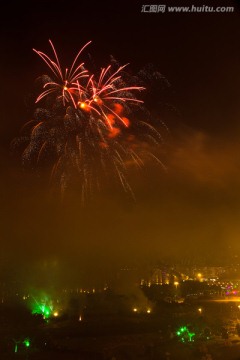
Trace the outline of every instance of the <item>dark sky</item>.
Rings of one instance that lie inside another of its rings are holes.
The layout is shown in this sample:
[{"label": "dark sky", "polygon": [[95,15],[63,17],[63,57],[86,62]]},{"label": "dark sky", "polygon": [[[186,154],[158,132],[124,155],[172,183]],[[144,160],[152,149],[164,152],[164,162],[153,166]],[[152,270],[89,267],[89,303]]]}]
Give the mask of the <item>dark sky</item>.
[{"label": "dark sky", "polygon": [[[216,14],[207,13],[193,14],[153,14],[141,13],[142,2],[128,4],[118,1],[93,3],[72,0],[46,1],[35,1],[30,5],[23,0],[19,3],[11,1],[5,6],[1,20],[1,66],[2,96],[0,131],[2,172],[1,181],[1,260],[4,265],[17,269],[46,262],[57,264],[88,264],[95,274],[102,266],[105,270],[116,264],[154,262],[163,257],[174,255],[180,258],[205,259],[216,263],[227,256],[239,253],[240,177],[240,130],[239,126],[240,112],[240,8],[236,1],[205,1],[204,5],[215,6],[235,6],[234,13]],[[83,44],[92,39],[89,51],[97,66],[106,66],[111,54],[123,64],[130,62],[131,71],[136,72],[148,63],[152,63],[170,83],[170,88],[155,96],[163,105],[160,116],[169,129],[169,134],[165,135],[161,155],[168,172],[151,168],[135,180],[136,204],[130,204],[111,191],[99,197],[86,209],[82,209],[77,196],[63,205],[52,199],[42,183],[41,174],[37,179],[22,171],[20,160],[10,152],[10,141],[19,134],[21,126],[33,116],[27,100],[32,90],[35,78],[47,70],[32,48],[49,51],[48,38],[53,40],[63,62],[74,55]],[[201,1],[176,1],[164,1],[174,6],[185,5],[203,6]]]}]

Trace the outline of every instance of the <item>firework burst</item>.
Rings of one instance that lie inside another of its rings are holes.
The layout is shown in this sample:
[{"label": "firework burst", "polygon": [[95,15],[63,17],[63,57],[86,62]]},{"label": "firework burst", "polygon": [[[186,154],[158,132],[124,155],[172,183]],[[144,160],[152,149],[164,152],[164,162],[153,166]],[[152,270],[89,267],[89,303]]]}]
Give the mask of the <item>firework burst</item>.
[{"label": "firework burst", "polygon": [[49,40],[54,56],[54,61],[46,54],[40,51],[33,49],[43,60],[47,65],[52,72],[54,76],[54,80],[46,82],[43,87],[44,87],[44,91],[36,98],[36,103],[52,93],[60,93],[59,97],[62,98],[63,103],[64,107],[66,103],[71,102],[75,105],[72,93],[76,90],[76,82],[81,79],[88,77],[88,71],[84,69],[84,63],[77,64],[80,55],[83,51],[91,42],[91,40],[81,48],[74,60],[70,68],[70,71],[67,67],[64,73],[61,66],[59,60],[56,50],[51,40]]},{"label": "firework burst", "polygon": [[83,203],[87,200],[94,190],[101,187],[103,180],[117,181],[126,192],[134,196],[128,181],[128,170],[131,165],[142,169],[147,155],[161,164],[159,159],[151,152],[152,146],[160,143],[160,133],[145,119],[147,115],[143,106],[143,100],[137,98],[136,94],[145,89],[136,82],[133,87],[126,79],[126,65],[117,67],[113,64],[101,69],[99,75],[91,74],[86,70],[84,62],[79,60],[83,51],[90,43],[85,44],[75,58],[70,68],[63,71],[55,48],[50,40],[54,56],[53,60],[41,51],[33,50],[44,60],[52,74],[53,79],[48,77],[43,86],[43,90],[34,102],[41,103],[42,107],[35,110],[34,120],[27,123],[25,128],[31,127],[28,145],[23,154],[24,163],[37,164],[45,159],[52,164],[51,171],[51,180],[59,184],[62,194],[71,182],[77,179],[80,184]]}]

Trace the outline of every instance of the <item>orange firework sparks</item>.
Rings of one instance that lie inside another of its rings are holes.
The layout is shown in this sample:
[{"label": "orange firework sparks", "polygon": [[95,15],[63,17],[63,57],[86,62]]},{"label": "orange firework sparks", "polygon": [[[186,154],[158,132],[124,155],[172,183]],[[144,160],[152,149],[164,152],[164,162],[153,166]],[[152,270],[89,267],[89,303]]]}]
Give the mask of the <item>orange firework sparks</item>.
[{"label": "orange firework sparks", "polygon": [[113,127],[110,131],[108,136],[110,137],[108,138],[113,138],[120,134],[120,129],[115,127]]},{"label": "orange firework sparks", "polygon": [[[126,78],[130,80],[129,76],[126,76],[126,64],[117,68],[115,62],[100,70],[98,75],[92,74],[85,68],[85,63],[79,60],[83,51],[91,42],[83,46],[74,59],[71,66],[64,71],[59,59],[53,43],[49,40],[53,53],[53,58],[40,51],[33,49],[47,65],[52,74],[52,78],[43,75],[42,79],[44,84],[42,93],[37,97],[36,103],[42,103],[42,108],[37,107],[33,120],[26,124],[31,124],[30,141],[23,154],[23,163],[34,160],[40,165],[42,158],[53,159],[51,175],[52,180],[57,179],[61,191],[65,191],[69,180],[78,173],[83,203],[94,187],[99,189],[99,184],[107,173],[111,178],[117,179],[126,193],[133,194],[127,179],[127,167],[134,164],[141,169],[145,155],[157,160],[159,159],[149,151],[159,142],[160,136],[157,130],[147,121],[141,121],[146,115],[143,109],[143,101],[134,96],[145,88],[140,86],[129,86]],[[128,83],[132,84],[134,77]],[[138,111],[134,117],[135,109]],[[143,114],[139,119],[139,113]],[[110,175],[114,171],[114,176]]]}]

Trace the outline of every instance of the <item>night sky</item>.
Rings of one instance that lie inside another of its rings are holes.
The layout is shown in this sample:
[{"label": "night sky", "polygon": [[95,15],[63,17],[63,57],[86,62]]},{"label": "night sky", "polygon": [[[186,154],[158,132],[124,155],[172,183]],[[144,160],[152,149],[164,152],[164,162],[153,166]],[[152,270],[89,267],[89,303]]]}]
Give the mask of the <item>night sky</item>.
[{"label": "night sky", "polygon": [[[4,9],[1,20],[1,78],[2,82],[0,135],[1,183],[1,243],[0,260],[3,267],[15,273],[46,268],[73,275],[77,268],[88,268],[88,273],[93,277],[115,267],[127,264],[136,266],[174,257],[184,261],[188,259],[216,264],[239,254],[240,212],[240,85],[240,8],[236,1],[207,1],[204,5],[215,6],[235,6],[235,13],[215,14],[207,13],[193,14],[141,13],[142,2],[127,4],[119,1],[92,3],[72,0],[46,1],[34,1],[31,6],[24,0],[17,4],[10,0]],[[51,196],[44,176],[25,173],[21,167],[21,158],[11,149],[10,142],[19,135],[21,126],[32,117],[32,110],[28,100],[31,94],[35,78],[47,72],[45,65],[31,49],[34,48],[49,52],[48,38],[53,41],[63,62],[67,62],[89,40],[93,41],[85,55],[86,60],[90,55],[98,67],[105,66],[112,54],[121,64],[130,63],[131,72],[136,73],[150,62],[166,79],[158,93],[154,93],[151,104],[154,114],[160,109],[156,117],[167,125],[169,132],[163,130],[163,142],[159,156],[168,170],[152,167],[133,177],[136,203],[131,203],[112,189],[96,197],[86,208],[82,208],[76,192],[63,204]],[[172,5],[203,5],[200,1],[176,1],[166,2]]]}]

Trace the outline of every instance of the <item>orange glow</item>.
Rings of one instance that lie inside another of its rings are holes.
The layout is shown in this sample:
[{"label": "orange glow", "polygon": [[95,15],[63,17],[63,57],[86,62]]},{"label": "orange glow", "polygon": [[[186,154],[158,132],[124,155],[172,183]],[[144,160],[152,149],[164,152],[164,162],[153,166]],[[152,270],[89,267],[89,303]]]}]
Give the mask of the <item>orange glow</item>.
[{"label": "orange glow", "polygon": [[100,142],[99,145],[100,147],[104,149],[104,148],[108,148],[109,147],[107,143],[103,142]]},{"label": "orange glow", "polygon": [[116,114],[120,115],[121,114],[123,110],[123,106],[122,105],[118,103],[114,103],[114,110]]},{"label": "orange glow", "polygon": [[79,102],[79,106],[82,108],[85,108],[86,106],[86,104],[82,102],[80,104]]},{"label": "orange glow", "polygon": [[66,92],[68,90],[67,86],[64,86],[63,88]]},{"label": "orange glow", "polygon": [[78,102],[78,104],[80,108],[85,110],[86,111],[90,111],[89,107],[88,106],[85,102]]},{"label": "orange glow", "polygon": [[113,127],[110,132],[108,136],[111,138],[113,138],[117,136],[120,132],[120,129],[116,128]]},{"label": "orange glow", "polygon": [[103,101],[98,97],[94,97],[93,101],[94,99],[94,103],[95,101],[98,105],[102,105]]}]

